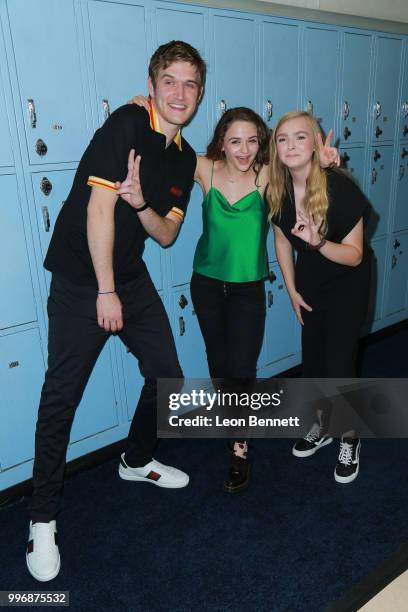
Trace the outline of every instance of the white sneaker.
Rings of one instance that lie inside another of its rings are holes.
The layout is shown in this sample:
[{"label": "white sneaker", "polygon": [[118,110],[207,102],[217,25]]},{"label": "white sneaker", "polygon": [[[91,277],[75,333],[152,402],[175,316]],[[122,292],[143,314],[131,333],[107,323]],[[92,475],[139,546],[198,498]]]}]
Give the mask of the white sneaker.
[{"label": "white sneaker", "polygon": [[154,459],[143,467],[133,468],[127,465],[124,458],[125,454],[122,453],[119,468],[119,475],[122,479],[132,481],[142,481],[151,483],[163,488],[184,488],[189,482],[189,476],[180,470],[160,463]]},{"label": "white sneaker", "polygon": [[29,540],[27,545],[26,560],[27,566],[30,573],[33,577],[39,581],[44,582],[51,580],[57,576],[60,570],[60,555],[56,539],[57,537],[56,521],[54,520],[47,523],[37,522],[33,524],[30,520],[29,535]]}]

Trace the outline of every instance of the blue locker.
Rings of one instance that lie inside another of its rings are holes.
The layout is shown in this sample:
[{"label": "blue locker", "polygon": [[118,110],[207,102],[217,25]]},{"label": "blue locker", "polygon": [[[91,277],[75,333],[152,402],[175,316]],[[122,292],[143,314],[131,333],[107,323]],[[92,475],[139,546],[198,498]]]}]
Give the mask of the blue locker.
[{"label": "blue locker", "polygon": [[372,108],[373,120],[371,132],[371,138],[373,142],[379,142],[393,139],[394,135],[397,106],[397,95],[399,83],[402,54],[402,40],[399,38],[395,38],[384,36],[379,36],[377,40],[377,58],[375,80],[374,95],[372,101]]},{"label": "blue locker", "polygon": [[278,265],[273,265],[270,270],[270,280],[265,283],[267,313],[265,329],[264,346],[264,365],[266,365],[277,362],[299,351],[297,329],[298,324],[287,292],[282,274]]},{"label": "blue locker", "polygon": [[341,142],[343,147],[352,143],[366,141],[367,116],[370,86],[370,69],[372,50],[372,35],[350,32],[344,32],[344,48],[342,62],[340,117],[341,115]]},{"label": "blue locker", "polygon": [[345,148],[345,147],[340,149],[340,153],[345,168],[355,179],[360,188],[364,191],[365,183],[365,163],[366,151],[364,147],[351,148],[353,147]]},{"label": "blue locker", "polygon": [[335,121],[336,113],[337,83],[337,76],[339,68],[339,32],[334,29],[315,28],[310,26],[305,28],[304,55],[304,108],[313,114],[326,134],[331,127],[335,132],[334,136],[337,137],[337,125]]},{"label": "blue locker", "polygon": [[7,66],[1,24],[0,20],[0,167],[14,166],[14,160],[9,122],[5,98],[4,84],[7,79]]},{"label": "blue locker", "polygon": [[0,175],[0,227],[2,234],[0,242],[0,275],[2,286],[0,305],[0,329],[31,322],[36,321],[37,316],[29,264],[17,179],[13,173],[9,175]]},{"label": "blue locker", "polygon": [[195,184],[193,188],[186,216],[175,244],[170,250],[171,280],[171,284],[174,286],[185,284],[190,281],[193,267],[193,260],[196,246],[202,231],[202,209],[203,193],[199,185]]},{"label": "blue locker", "polygon": [[399,148],[399,155],[397,159],[397,176],[396,199],[395,211],[393,225],[393,230],[396,231],[408,229],[408,143],[402,143]]},{"label": "blue locker", "polygon": [[300,63],[299,59],[300,51],[300,29],[298,25],[263,21],[261,35],[261,80],[262,94],[260,111],[269,128],[273,128],[280,117],[287,112],[300,107]]},{"label": "blue locker", "polygon": [[144,5],[140,3],[134,5],[111,2],[103,2],[96,0],[89,0],[86,5],[87,10],[91,59],[93,70],[97,122],[100,126],[110,113],[127,102],[133,95],[146,92],[147,86],[147,69],[148,59],[146,35],[146,13]]},{"label": "blue locker", "polygon": [[24,120],[29,158],[31,164],[78,161],[87,144],[89,132],[86,116],[85,95],[84,86],[85,80],[80,61],[77,19],[73,0],[44,0],[29,9],[26,0],[13,0],[7,4],[10,21],[14,52],[18,70],[21,108]]},{"label": "blue locker", "polygon": [[202,337],[197,318],[193,308],[189,289],[189,285],[184,287],[174,290],[172,295],[173,303],[173,331],[180,363],[183,373],[186,378],[205,378],[209,377],[206,357],[204,341]]},{"label": "blue locker", "polygon": [[387,265],[390,269],[388,295],[386,303],[385,314],[390,315],[408,308],[408,233],[406,233],[395,234],[390,237],[391,243]]},{"label": "blue locker", "polygon": [[128,421],[132,419],[139,399],[141,389],[144,383],[144,379],[141,375],[137,359],[132,354],[126,346],[119,340],[121,363],[123,369],[125,386],[125,397]]},{"label": "blue locker", "polygon": [[404,41],[405,60],[404,64],[402,85],[401,96],[399,103],[397,116],[398,124],[398,137],[402,139],[408,139],[408,41],[406,38]]},{"label": "blue locker", "polygon": [[[32,187],[35,206],[38,234],[40,239],[41,249],[41,260],[44,260],[54,228],[57,217],[69,194],[75,174],[75,170],[56,170],[32,173],[31,178]],[[51,274],[43,268],[48,288],[49,288]]]},{"label": "blue locker", "polygon": [[371,277],[370,287],[369,310],[367,320],[370,324],[377,321],[382,317],[384,288],[385,270],[386,238],[371,241],[371,247],[373,251]]},{"label": "blue locker", "polygon": [[[190,6],[164,3],[155,3],[152,18],[153,42],[154,48],[171,40],[183,40],[197,48],[204,60],[206,60],[206,42],[205,33],[208,9]],[[208,127],[208,106],[209,96],[207,91],[204,96],[197,111],[190,124],[183,129],[183,135],[193,148],[198,152],[205,152],[209,138]]]},{"label": "blue locker", "polygon": [[4,470],[34,458],[34,436],[38,407],[38,401],[40,394],[44,371],[44,363],[42,354],[39,334],[37,329],[29,329],[24,331],[0,337],[0,378],[1,400],[0,455],[0,469]]},{"label": "blue locker", "polygon": [[368,169],[369,173],[369,189],[368,196],[375,213],[371,217],[368,227],[369,237],[379,237],[387,232],[391,192],[392,166],[393,149],[392,146],[378,146],[371,148],[369,153],[370,157],[369,161],[370,165]]},{"label": "blue locker", "polygon": [[256,82],[257,34],[256,30],[257,20],[250,14],[242,14],[238,13],[228,14],[214,13],[212,17],[212,44],[213,54],[211,62],[212,86],[212,93],[211,97],[213,118],[216,122],[226,108],[245,106],[257,110]]}]

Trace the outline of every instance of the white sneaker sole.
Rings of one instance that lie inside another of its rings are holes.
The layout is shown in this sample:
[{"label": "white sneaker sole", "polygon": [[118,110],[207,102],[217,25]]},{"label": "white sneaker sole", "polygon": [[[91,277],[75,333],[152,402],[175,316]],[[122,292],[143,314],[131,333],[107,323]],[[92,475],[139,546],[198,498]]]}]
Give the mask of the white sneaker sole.
[{"label": "white sneaker sole", "polygon": [[160,479],[157,481],[150,479],[145,478],[147,477],[133,475],[126,472],[120,464],[118,472],[120,477],[124,480],[137,482],[141,482],[150,483],[162,488],[172,488],[176,489],[183,488],[187,486],[189,482],[189,477],[185,480],[174,483],[165,482]]},{"label": "white sneaker sole", "polygon": [[303,451],[298,451],[295,447],[295,445],[292,449],[292,454],[297,457],[302,458],[314,455],[319,449],[333,442],[333,438],[329,437],[323,442],[320,445],[313,448],[309,450]]},{"label": "white sneaker sole", "polygon": [[60,570],[61,564],[60,556],[58,559],[58,563],[57,567],[53,572],[46,576],[37,574],[31,567],[29,561],[28,554],[26,554],[26,562],[29,573],[37,580],[41,582],[46,582],[51,580],[55,578],[58,574]]},{"label": "white sneaker sole", "polygon": [[359,466],[358,464],[356,472],[351,475],[346,477],[342,477],[337,475],[336,470],[334,472],[334,477],[335,481],[342,484],[346,484],[350,483],[356,479],[359,473]]}]

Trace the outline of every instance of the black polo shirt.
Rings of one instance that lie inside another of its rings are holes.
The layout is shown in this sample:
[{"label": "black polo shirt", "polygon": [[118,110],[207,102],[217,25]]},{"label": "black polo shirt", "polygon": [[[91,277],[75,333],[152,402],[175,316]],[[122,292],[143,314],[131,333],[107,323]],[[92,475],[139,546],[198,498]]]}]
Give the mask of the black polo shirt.
[{"label": "black polo shirt", "polygon": [[[44,264],[45,268],[81,285],[96,285],[96,279],[87,239],[87,209],[93,184],[114,190],[114,181],[123,181],[126,177],[129,152],[132,148],[141,155],[140,178],[144,197],[158,214],[164,217],[173,208],[181,217],[186,209],[191,191],[196,163],[196,154],[180,133],[166,149],[166,137],[155,129],[154,115],[136,105],[125,105],[116,110],[95,134],[79,164],[70,193],[58,216]],[[135,209],[119,197],[114,210],[115,225],[113,263],[115,282],[119,284],[134,279],[146,269],[142,258],[145,240],[148,236],[142,225]]]}]

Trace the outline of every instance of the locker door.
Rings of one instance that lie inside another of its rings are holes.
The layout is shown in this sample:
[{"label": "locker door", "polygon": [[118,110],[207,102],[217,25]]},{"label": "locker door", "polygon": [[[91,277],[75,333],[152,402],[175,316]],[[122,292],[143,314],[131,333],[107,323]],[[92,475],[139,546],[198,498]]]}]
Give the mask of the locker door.
[{"label": "locker door", "polygon": [[112,359],[110,350],[112,341],[112,337],[107,343],[99,357],[76,413],[70,437],[70,444],[87,437],[114,427],[119,424],[117,409],[117,403],[114,388]]},{"label": "locker door", "polygon": [[83,85],[85,80],[81,69],[77,23],[73,0],[44,0],[34,5],[22,0],[14,0],[8,4],[14,51],[19,79],[21,108],[23,113],[30,164],[45,163],[70,162],[79,160],[88,140],[88,131],[84,98],[85,94]]},{"label": "locker door", "polygon": [[14,161],[11,138],[10,128],[5,100],[4,87],[5,82],[8,77],[7,72],[7,67],[2,30],[0,20],[0,167],[10,166],[14,166]]},{"label": "locker door", "polygon": [[396,203],[395,213],[394,217],[393,230],[396,231],[408,229],[408,144],[401,144],[399,150],[399,154],[397,176]]},{"label": "locker door", "polygon": [[297,324],[288,293],[287,293],[282,274],[278,265],[271,267],[270,281],[265,282],[266,294],[267,314],[265,332],[265,365],[276,362],[297,352],[298,348],[296,340],[296,328]]},{"label": "locker door", "polygon": [[145,10],[143,4],[135,5],[123,4],[90,0],[87,4],[88,10],[90,42],[92,55],[91,62],[93,67],[98,123],[102,124],[111,111],[123,105],[134,95],[147,92],[148,61],[146,35]]},{"label": "locker door", "polygon": [[[172,40],[182,40],[194,46],[200,53],[204,60],[206,60],[205,45],[205,25],[208,9],[173,4],[155,3],[152,22],[153,26],[153,41],[155,47]],[[207,92],[203,98],[195,115],[188,126],[183,129],[183,135],[193,148],[198,152],[205,152],[208,140],[208,103],[209,97]]]},{"label": "locker door", "polygon": [[408,42],[407,38],[404,42],[405,50],[405,63],[403,73],[402,93],[400,103],[398,110],[398,119],[399,123],[398,132],[398,138],[408,139]]},{"label": "locker door", "polygon": [[274,238],[274,233],[271,224],[269,224],[269,228],[267,236],[267,245],[268,259],[271,263],[276,261],[276,256]]},{"label": "locker door", "polygon": [[370,287],[369,310],[367,320],[371,323],[380,319],[382,315],[383,297],[384,288],[385,268],[386,240],[385,238],[377,240],[371,242],[371,247],[373,251]]},{"label": "locker door", "polygon": [[126,402],[128,419],[132,420],[139,398],[141,389],[144,383],[144,381],[139,369],[138,361],[132,354],[127,347],[126,347],[120,342],[121,345],[120,349],[124,374],[125,386]]},{"label": "locker door", "polygon": [[399,81],[402,52],[402,40],[383,36],[379,36],[377,40],[377,61],[376,68],[374,98],[372,102],[372,110],[373,122],[371,135],[372,141],[377,142],[393,139],[395,126],[397,106],[397,96]]},{"label": "locker door", "polygon": [[370,237],[384,235],[387,231],[390,200],[392,171],[392,160],[393,150],[391,146],[377,146],[370,149],[370,164],[368,168],[370,181],[368,196],[372,205],[374,210],[367,228]]},{"label": "locker door", "polygon": [[202,232],[202,206],[203,194],[200,186],[196,184],[193,189],[188,207],[186,216],[177,239],[174,245],[170,250],[171,272],[171,282],[173,286],[185,284],[190,281],[192,272],[195,249]]},{"label": "locker door", "polygon": [[360,188],[360,189],[364,190],[365,182],[364,180],[365,176],[365,149],[361,147],[357,148],[341,148],[340,153],[345,167],[356,180]]},{"label": "locker door", "polygon": [[0,304],[0,329],[37,320],[27,249],[16,176],[14,175],[0,175],[0,229],[1,233],[0,246],[0,277],[2,286]]},{"label": "locker door", "polygon": [[408,233],[402,234],[394,234],[391,239],[391,247],[389,257],[387,264],[390,268],[390,273],[387,298],[386,303],[386,315],[392,314],[407,308],[408,306]]},{"label": "locker door", "polygon": [[0,369],[1,413],[2,423],[0,429],[0,469],[4,470],[10,467],[32,459],[34,455],[34,436],[40,395],[44,372],[44,363],[38,330],[32,329],[0,337]]},{"label": "locker door", "polygon": [[206,378],[209,376],[208,371],[204,341],[203,340],[196,315],[194,311],[188,285],[178,290],[175,290],[173,294],[174,322],[173,330],[179,359],[183,373],[186,378]]},{"label": "locker door", "polygon": [[337,87],[337,78],[339,62],[339,34],[336,30],[309,27],[305,28],[305,81],[304,108],[313,114],[326,134],[330,128],[336,128],[335,121],[335,110]]},{"label": "locker door", "polygon": [[370,84],[370,68],[372,41],[372,37],[368,35],[344,32],[344,51],[342,71],[341,118],[341,141],[343,146],[350,143],[365,141]]},{"label": "locker door", "polygon": [[284,114],[299,107],[300,91],[299,64],[299,27],[295,25],[290,25],[265,21],[262,25],[262,54],[261,58],[262,68],[262,115],[269,128],[273,128],[279,118]]},{"label": "locker door", "polygon": [[[54,228],[57,217],[70,191],[76,170],[56,170],[38,173],[32,173],[31,178],[35,204],[38,231],[40,239],[42,259],[46,258],[45,257]],[[50,274],[44,270],[46,276],[48,287],[50,280]]]},{"label": "locker door", "polygon": [[225,108],[240,106],[249,107],[256,110],[257,106],[256,91],[256,64],[257,44],[256,21],[249,15],[241,15],[235,12],[234,16],[216,13],[212,15],[213,39],[212,43],[213,51],[212,73],[213,79],[213,90],[212,103],[215,110],[215,121],[219,118]]}]

